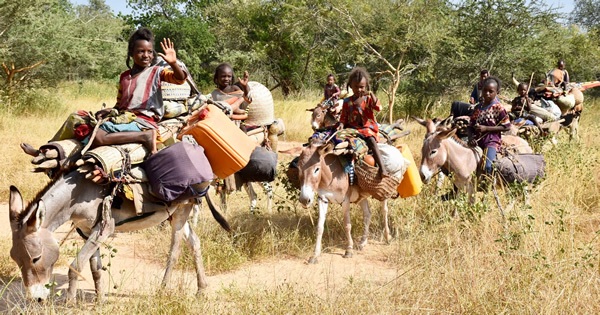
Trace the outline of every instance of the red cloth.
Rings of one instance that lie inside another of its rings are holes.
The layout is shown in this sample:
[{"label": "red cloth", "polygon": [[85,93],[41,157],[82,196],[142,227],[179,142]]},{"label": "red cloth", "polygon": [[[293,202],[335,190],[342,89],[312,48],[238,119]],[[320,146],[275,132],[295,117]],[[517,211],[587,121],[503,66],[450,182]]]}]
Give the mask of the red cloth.
[{"label": "red cloth", "polygon": [[375,111],[381,111],[381,105],[378,99],[375,99],[369,96],[364,96],[359,98],[355,96],[344,99],[343,105],[340,118],[340,122],[344,124],[344,128],[351,128],[356,129],[359,133],[365,137],[371,137],[369,136],[377,137],[378,131],[378,126],[375,117]]}]

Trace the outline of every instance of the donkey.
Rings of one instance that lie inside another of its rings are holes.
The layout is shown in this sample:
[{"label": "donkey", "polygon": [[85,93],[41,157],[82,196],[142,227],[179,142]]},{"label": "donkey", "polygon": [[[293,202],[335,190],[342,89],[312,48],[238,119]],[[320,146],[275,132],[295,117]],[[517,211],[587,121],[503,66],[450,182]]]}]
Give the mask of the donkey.
[{"label": "donkey", "polygon": [[[10,254],[20,268],[24,284],[31,297],[40,301],[47,298],[50,291],[46,286],[52,274],[53,267],[59,256],[59,247],[51,233],[67,221],[72,220],[79,233],[88,238],[72,263],[68,274],[69,284],[66,297],[71,300],[75,298],[77,289],[77,279],[86,261],[90,263],[97,299],[101,299],[103,294],[101,279],[102,266],[99,249],[101,244],[115,232],[123,232],[144,229],[157,225],[168,219],[172,228],[171,246],[162,285],[164,287],[171,277],[172,269],[179,256],[181,237],[185,238],[194,255],[197,279],[198,293],[207,286],[206,277],[203,265],[199,238],[187,222],[192,203],[186,200],[169,206],[148,203],[144,205],[144,214],[137,216],[133,203],[125,198],[120,206],[109,205],[105,196],[110,195],[111,189],[110,185],[98,185],[84,178],[85,175],[75,170],[58,174],[26,207],[18,188],[10,186],[9,214],[13,243]],[[232,231],[227,222],[213,206],[207,192],[206,197],[213,216],[225,230]]]},{"label": "donkey", "polygon": [[[317,193],[318,197],[319,216],[316,237],[316,243],[314,253],[308,262],[312,264],[317,263],[321,252],[322,236],[329,202],[341,203],[344,216],[344,222],[348,245],[343,257],[348,258],[352,257],[354,244],[351,234],[350,203],[359,203],[363,211],[364,233],[358,246],[360,251],[367,245],[371,215],[367,198],[371,195],[361,190],[358,186],[350,186],[348,176],[345,172],[338,156],[333,154],[333,143],[329,142],[325,143],[316,141],[312,141],[308,146],[303,149],[298,162],[299,176],[301,188],[299,199],[300,203],[307,209],[314,200],[314,194]],[[388,213],[387,200],[382,200],[381,207],[384,219],[384,236],[387,242],[391,239],[388,223]]]},{"label": "donkey", "polygon": [[314,131],[318,130],[332,128],[339,120],[340,113],[341,107],[335,107],[322,103],[311,109],[307,109],[307,111],[312,112],[311,119],[311,126]]},{"label": "donkey", "polygon": [[[476,171],[482,157],[482,153],[476,149],[469,147],[466,143],[455,136],[456,129],[439,128],[431,119],[426,120],[415,118],[420,124],[424,126],[427,130],[426,136],[423,142],[420,175],[424,182],[429,182],[433,176],[443,169],[446,171],[454,174],[454,185],[459,189],[467,192],[469,196],[470,201],[474,203],[472,176]],[[502,135],[502,141],[519,153],[532,153],[533,151],[529,145],[524,139],[514,136]]]}]

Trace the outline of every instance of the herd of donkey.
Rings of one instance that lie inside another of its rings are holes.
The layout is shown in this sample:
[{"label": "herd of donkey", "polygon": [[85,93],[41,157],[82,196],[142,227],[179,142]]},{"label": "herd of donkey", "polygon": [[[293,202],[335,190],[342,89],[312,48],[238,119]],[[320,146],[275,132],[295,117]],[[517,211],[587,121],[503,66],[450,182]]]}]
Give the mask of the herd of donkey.
[{"label": "herd of donkey", "polygon": [[[100,245],[115,232],[125,232],[149,228],[168,220],[172,228],[172,241],[162,285],[167,283],[179,254],[179,244],[183,238],[191,248],[196,271],[198,292],[207,286],[199,240],[192,227],[197,215],[201,198],[205,198],[212,215],[226,231],[233,231],[226,220],[217,210],[207,192],[212,183],[221,195],[221,206],[226,207],[227,193],[244,186],[251,200],[250,211],[256,208],[256,195],[250,182],[263,182],[270,210],[272,193],[269,182],[275,180],[277,142],[284,129],[283,121],[273,118],[273,100],[269,90],[259,83],[250,82],[253,101],[249,108],[247,122],[257,127],[244,132],[226,115],[227,105],[199,93],[191,83],[181,89],[168,85],[163,86],[166,113],[177,113],[160,123],[159,133],[165,148],[152,156],[158,170],[150,174],[151,163],[143,164],[148,152],[144,146],[134,143],[123,145],[90,148],[73,139],[54,140],[40,148],[32,161],[37,171],[44,172],[53,179],[26,205],[17,187],[11,186],[9,207],[13,244],[11,256],[19,266],[24,284],[30,297],[37,300],[47,299],[50,292],[47,286],[59,254],[59,246],[52,233],[67,221],[71,221],[86,241],[69,268],[67,298],[76,297],[78,277],[85,264],[89,261],[97,296],[102,297]],[[317,199],[319,214],[314,252],[308,263],[317,263],[321,252],[322,235],[329,203],[341,204],[346,229],[347,245],[344,257],[352,257],[355,246],[351,234],[350,203],[359,203],[364,215],[364,232],[357,246],[360,250],[367,244],[371,214],[368,198],[372,197],[381,201],[385,241],[391,239],[388,223],[388,199],[413,196],[420,192],[423,181],[428,182],[436,175],[451,174],[456,192],[464,191],[473,199],[478,186],[476,182],[484,153],[468,145],[460,134],[467,118],[451,116],[445,119],[414,119],[427,129],[423,143],[421,164],[417,166],[408,147],[393,142],[408,134],[401,120],[389,125],[380,125],[381,135],[378,146],[382,153],[384,166],[391,175],[381,176],[364,144],[359,141],[338,141],[340,131],[331,128],[338,123],[340,106],[325,99],[312,110],[311,125],[315,133],[304,146],[278,152],[295,155],[286,172],[289,182],[298,189],[300,203],[307,208]],[[581,91],[598,83],[585,85],[572,85],[551,98],[569,96],[574,100],[557,121],[544,125],[541,133],[532,132],[531,127],[523,126],[502,137],[504,148],[501,160],[509,164],[503,174],[501,163],[497,167],[504,180],[533,182],[543,176],[544,168],[543,156],[536,154],[521,135],[554,138],[552,133],[566,127],[575,136],[582,109],[583,95]],[[180,166],[159,162],[167,160],[177,155]],[[182,179],[181,171],[172,167],[183,167],[189,178]],[[74,118],[63,125],[72,129]],[[534,167],[527,166],[528,161],[533,161]]]}]

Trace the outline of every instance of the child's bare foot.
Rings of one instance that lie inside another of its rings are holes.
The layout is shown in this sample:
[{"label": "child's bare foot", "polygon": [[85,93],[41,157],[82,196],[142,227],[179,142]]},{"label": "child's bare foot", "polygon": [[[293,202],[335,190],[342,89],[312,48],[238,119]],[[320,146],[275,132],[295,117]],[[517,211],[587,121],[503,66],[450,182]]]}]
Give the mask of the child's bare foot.
[{"label": "child's bare foot", "polygon": [[383,168],[379,167],[378,174],[378,176],[381,178],[390,176],[389,175],[389,173],[385,170]]},{"label": "child's bare foot", "polygon": [[40,154],[40,151],[31,146],[30,144],[26,143],[21,143],[20,146],[23,151],[27,154],[35,157],[36,156]]},{"label": "child's bare foot", "polygon": [[157,130],[153,129],[142,132],[144,135],[143,145],[149,150],[151,155],[157,153],[157,147],[156,142],[157,134]]}]

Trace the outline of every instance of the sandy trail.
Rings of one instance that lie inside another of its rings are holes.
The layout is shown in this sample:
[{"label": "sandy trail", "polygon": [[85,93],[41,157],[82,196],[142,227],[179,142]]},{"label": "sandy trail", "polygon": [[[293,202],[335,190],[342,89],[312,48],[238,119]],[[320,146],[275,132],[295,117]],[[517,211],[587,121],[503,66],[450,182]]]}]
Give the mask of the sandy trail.
[{"label": "sandy trail", "polygon": [[[304,259],[272,259],[268,261],[251,262],[232,272],[208,276],[209,287],[205,290],[205,294],[214,294],[224,288],[236,288],[242,290],[250,290],[258,288],[262,290],[274,289],[281,285],[286,284],[305,289],[316,293],[325,292],[342,288],[349,279],[365,279],[379,283],[385,283],[397,277],[398,271],[390,268],[383,262],[384,254],[388,246],[375,242],[370,244],[364,252],[356,252],[352,259],[342,258],[343,250],[336,247],[331,253],[324,253],[317,265],[308,265]],[[107,243],[117,249],[116,257],[103,259],[105,266],[110,263],[108,270],[103,273],[103,282],[109,295],[123,295],[138,294],[147,290],[158,290],[164,271],[164,264],[154,261],[151,254],[144,253],[142,248],[148,248],[144,243],[143,234],[133,233],[120,233],[111,237]],[[192,294],[196,289],[196,280],[193,266],[186,266],[185,270],[175,270],[169,287],[186,287]],[[10,238],[10,228],[8,220],[8,204],[0,204],[0,237]],[[86,279],[80,279],[78,287],[88,295],[92,295],[94,289],[90,270],[87,265],[81,275]],[[68,267],[64,264],[54,269],[55,280],[58,284],[57,289],[66,289]],[[10,287],[8,297],[12,301],[23,298],[21,279],[17,279]],[[70,223],[66,223],[57,230],[54,235],[59,242],[66,237],[70,229]],[[75,244],[82,245],[77,233],[71,233],[63,246],[73,246],[73,255],[76,249]],[[161,232],[170,233],[168,228]]]}]

